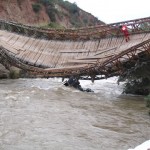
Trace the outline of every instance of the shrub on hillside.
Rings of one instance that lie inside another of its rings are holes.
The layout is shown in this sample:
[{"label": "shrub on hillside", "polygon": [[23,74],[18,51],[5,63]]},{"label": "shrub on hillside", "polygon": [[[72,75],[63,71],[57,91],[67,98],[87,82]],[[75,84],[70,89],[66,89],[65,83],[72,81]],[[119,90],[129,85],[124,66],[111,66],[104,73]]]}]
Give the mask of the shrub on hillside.
[{"label": "shrub on hillside", "polygon": [[63,29],[64,29],[64,27],[54,22],[52,22],[48,24],[48,27],[52,28]]},{"label": "shrub on hillside", "polygon": [[77,5],[75,4],[77,3],[73,3],[73,4],[67,1],[60,1],[60,5],[71,13],[74,14],[79,12],[79,9]]},{"label": "shrub on hillside", "polygon": [[20,71],[16,70],[10,70],[9,78],[14,79],[18,79],[20,76]]},{"label": "shrub on hillside", "polygon": [[41,5],[38,3],[34,3],[36,4],[32,4],[33,11],[36,13],[38,13],[41,9]]},{"label": "shrub on hillside", "polygon": [[45,6],[50,6],[48,5],[54,6],[54,5],[56,2],[56,0],[39,0],[39,3],[43,4]]},{"label": "shrub on hillside", "polygon": [[51,21],[54,22],[56,21],[56,16],[55,16],[57,13],[57,8],[56,10],[55,5],[57,1],[58,0],[39,0],[39,3],[43,4],[45,6],[46,10],[47,13]]}]

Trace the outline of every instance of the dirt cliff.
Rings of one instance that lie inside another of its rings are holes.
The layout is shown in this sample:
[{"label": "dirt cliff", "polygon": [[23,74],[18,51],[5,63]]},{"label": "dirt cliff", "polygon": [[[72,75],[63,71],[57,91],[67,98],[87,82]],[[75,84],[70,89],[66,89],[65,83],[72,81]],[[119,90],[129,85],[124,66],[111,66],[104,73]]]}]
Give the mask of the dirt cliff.
[{"label": "dirt cliff", "polygon": [[0,19],[13,21],[25,24],[34,25],[45,25],[53,23],[60,25],[66,28],[75,27],[82,27],[86,26],[95,25],[99,23],[104,23],[100,21],[95,17],[89,13],[86,12],[81,9],[74,3],[73,4],[67,1],[59,0],[0,0]]},{"label": "dirt cliff", "polygon": [[45,10],[44,6],[40,6],[43,8],[37,13],[35,13],[32,8],[32,4],[35,3],[35,0],[1,0],[0,3],[0,19],[9,20],[22,23],[25,24],[40,24],[47,23],[49,22],[49,18]]}]

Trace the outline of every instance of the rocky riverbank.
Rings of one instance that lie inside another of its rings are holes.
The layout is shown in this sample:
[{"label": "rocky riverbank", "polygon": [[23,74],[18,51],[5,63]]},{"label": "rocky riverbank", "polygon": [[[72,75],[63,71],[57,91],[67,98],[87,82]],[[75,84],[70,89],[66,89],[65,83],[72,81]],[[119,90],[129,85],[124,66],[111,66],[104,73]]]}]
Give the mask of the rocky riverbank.
[{"label": "rocky riverbank", "polygon": [[11,70],[6,69],[1,63],[0,66],[0,79],[5,79],[9,78],[14,79],[21,77],[23,77],[23,74],[21,69],[17,68],[12,66],[10,69]]},{"label": "rocky riverbank", "polygon": [[1,63],[0,65],[0,79],[9,78],[10,71],[5,68]]},{"label": "rocky riverbank", "polygon": [[5,68],[1,63],[0,65],[0,79],[11,79],[26,78],[36,78],[41,77],[43,76],[39,76],[31,74],[30,73],[26,71],[13,66],[11,66],[9,70]]}]

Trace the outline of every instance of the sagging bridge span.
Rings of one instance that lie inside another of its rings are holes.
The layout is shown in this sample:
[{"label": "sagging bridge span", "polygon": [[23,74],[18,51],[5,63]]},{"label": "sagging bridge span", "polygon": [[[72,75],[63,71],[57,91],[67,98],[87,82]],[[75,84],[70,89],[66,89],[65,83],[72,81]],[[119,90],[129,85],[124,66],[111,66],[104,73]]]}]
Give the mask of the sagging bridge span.
[{"label": "sagging bridge span", "polygon": [[[68,77],[73,75],[76,76],[90,76],[94,80],[97,75],[102,75],[106,77],[114,76],[115,75],[119,75],[124,72],[126,64],[132,62],[136,62],[142,53],[149,55],[150,53],[150,17],[146,17],[148,18],[144,18],[116,23],[82,28],[76,29],[45,29],[6,21],[0,19],[0,62],[8,68],[12,65],[27,71],[33,74],[38,75],[44,77]],[[130,41],[126,42],[124,36],[120,30],[119,26],[126,25],[128,28],[130,35]]]}]

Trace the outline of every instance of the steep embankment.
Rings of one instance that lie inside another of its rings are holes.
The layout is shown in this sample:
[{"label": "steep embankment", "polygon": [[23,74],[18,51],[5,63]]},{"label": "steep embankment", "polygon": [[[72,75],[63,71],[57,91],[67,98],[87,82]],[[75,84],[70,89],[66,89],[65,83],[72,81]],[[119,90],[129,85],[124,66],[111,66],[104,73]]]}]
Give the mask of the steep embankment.
[{"label": "steep embankment", "polygon": [[49,18],[47,14],[46,13],[44,6],[41,6],[41,10],[37,13],[34,12],[32,8],[32,4],[36,1],[34,0],[1,0],[0,3],[0,19],[9,20],[22,23],[25,24],[35,24],[47,23],[49,22]]},{"label": "steep embankment", "polygon": [[66,28],[75,27],[80,27],[94,25],[98,23],[104,23],[100,21],[95,17],[89,13],[86,12],[80,9],[75,3],[73,4],[67,1],[59,0],[1,0],[0,3],[0,19],[9,20],[25,24],[36,25],[46,25],[52,23],[62,26]]}]

